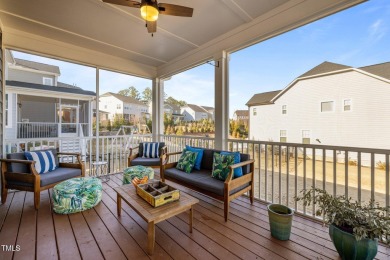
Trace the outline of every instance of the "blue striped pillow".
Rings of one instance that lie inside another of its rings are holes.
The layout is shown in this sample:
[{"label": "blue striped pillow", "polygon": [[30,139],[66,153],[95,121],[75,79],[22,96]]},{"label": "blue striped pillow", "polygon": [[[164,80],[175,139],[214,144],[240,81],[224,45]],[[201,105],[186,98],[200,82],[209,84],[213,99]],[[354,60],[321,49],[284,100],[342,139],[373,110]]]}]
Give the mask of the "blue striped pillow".
[{"label": "blue striped pillow", "polygon": [[153,142],[151,143],[143,143],[143,153],[142,158],[159,158],[159,144],[158,142],[154,143]]},{"label": "blue striped pillow", "polygon": [[35,167],[36,171],[40,174],[52,171],[56,169],[57,167],[55,159],[53,152],[49,150],[50,151],[47,151],[25,152],[25,157],[28,159],[26,160],[35,161]]}]

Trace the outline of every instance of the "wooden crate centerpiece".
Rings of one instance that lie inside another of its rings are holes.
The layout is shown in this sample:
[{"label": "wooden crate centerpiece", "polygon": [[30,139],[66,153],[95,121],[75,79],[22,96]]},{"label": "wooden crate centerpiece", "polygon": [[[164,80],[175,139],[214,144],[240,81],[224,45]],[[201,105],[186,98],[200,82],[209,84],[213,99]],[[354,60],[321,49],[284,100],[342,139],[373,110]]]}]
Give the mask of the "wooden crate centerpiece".
[{"label": "wooden crate centerpiece", "polygon": [[140,196],[150,204],[154,207],[158,207],[168,203],[173,202],[179,200],[180,196],[180,191],[170,186],[163,182],[159,181],[153,181],[146,184],[140,184],[136,186],[136,190],[138,195]]}]

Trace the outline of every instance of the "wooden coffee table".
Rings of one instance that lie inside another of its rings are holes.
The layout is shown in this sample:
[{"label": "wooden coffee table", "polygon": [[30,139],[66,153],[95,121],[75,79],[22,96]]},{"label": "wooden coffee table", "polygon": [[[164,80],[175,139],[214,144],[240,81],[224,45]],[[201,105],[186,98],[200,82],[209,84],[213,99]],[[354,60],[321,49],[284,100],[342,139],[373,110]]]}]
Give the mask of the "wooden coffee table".
[{"label": "wooden coffee table", "polygon": [[155,224],[177,215],[190,209],[189,220],[189,232],[192,233],[193,217],[193,205],[199,202],[199,200],[181,191],[180,192],[180,199],[177,201],[163,205],[159,207],[154,208],[149,204],[142,198],[136,194],[136,188],[131,184],[115,187],[114,189],[117,193],[117,213],[119,217],[121,214],[121,205],[122,199],[144,219],[148,224],[148,248],[147,250],[148,254],[152,255],[154,251],[155,237]]}]

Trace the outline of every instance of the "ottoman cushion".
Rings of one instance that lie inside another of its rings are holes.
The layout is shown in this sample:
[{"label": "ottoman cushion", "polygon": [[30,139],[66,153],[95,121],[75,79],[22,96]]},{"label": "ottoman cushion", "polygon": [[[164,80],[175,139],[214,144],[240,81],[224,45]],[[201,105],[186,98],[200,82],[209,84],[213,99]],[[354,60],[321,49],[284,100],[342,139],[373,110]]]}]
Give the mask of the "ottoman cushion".
[{"label": "ottoman cushion", "polygon": [[96,178],[84,177],[79,178],[75,178],[67,180],[56,185],[53,189],[53,210],[57,213],[62,214],[66,214],[80,212],[92,208],[98,204],[101,200],[102,194],[102,184],[100,179]]},{"label": "ottoman cushion", "polygon": [[139,165],[137,166],[133,166],[129,167],[124,170],[123,179],[123,184],[130,184],[132,180],[136,177],[140,179],[147,175],[149,180],[154,178],[154,172],[153,168],[141,166]]}]

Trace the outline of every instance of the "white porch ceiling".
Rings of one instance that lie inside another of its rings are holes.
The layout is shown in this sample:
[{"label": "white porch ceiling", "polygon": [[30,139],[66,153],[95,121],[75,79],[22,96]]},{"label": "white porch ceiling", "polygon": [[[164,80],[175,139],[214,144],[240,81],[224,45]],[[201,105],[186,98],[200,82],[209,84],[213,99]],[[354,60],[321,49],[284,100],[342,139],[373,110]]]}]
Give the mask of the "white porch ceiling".
[{"label": "white porch ceiling", "polygon": [[0,19],[5,47],[53,56],[62,59],[88,64],[150,78],[158,76],[168,76],[211,58],[222,50],[233,51],[268,38],[359,3],[365,0],[195,0],[160,0],[163,2],[195,8],[193,18],[187,18],[159,15],[157,32],[153,37],[147,32],[144,21],[140,18],[139,9],[114,6],[95,0],[0,0]]}]

